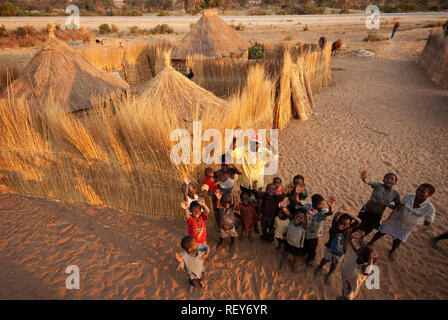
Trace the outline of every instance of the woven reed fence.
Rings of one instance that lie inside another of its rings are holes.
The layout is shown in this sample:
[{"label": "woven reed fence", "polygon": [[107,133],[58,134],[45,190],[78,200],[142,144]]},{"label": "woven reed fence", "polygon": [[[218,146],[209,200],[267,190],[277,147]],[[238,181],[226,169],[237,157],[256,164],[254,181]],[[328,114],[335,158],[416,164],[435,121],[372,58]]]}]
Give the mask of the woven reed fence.
[{"label": "woven reed fence", "polygon": [[[17,193],[71,202],[83,202],[106,205],[114,208],[157,217],[182,217],[180,186],[182,182],[182,172],[190,172],[198,188],[205,165],[174,165],[170,160],[170,151],[176,142],[170,141],[170,132],[186,124],[172,122],[173,116],[150,114],[148,105],[129,97],[123,101],[117,101],[104,109],[90,112],[87,117],[78,118],[74,115],[63,115],[55,105],[43,110],[32,110],[19,101],[0,102],[0,189]],[[304,119],[308,117],[314,104],[312,94],[326,85],[330,76],[329,49],[315,50],[313,46],[289,46],[286,51],[283,47],[273,45],[265,51],[270,58],[263,61],[245,61],[229,60],[209,61],[199,59],[188,63],[196,63],[194,80],[200,82],[201,76],[209,72],[208,81],[203,82],[203,87],[220,88],[222,94],[228,96],[229,108],[219,115],[222,120],[218,123],[202,119],[202,133],[208,128],[217,128],[223,136],[226,128],[232,129],[236,127],[259,129],[282,128],[293,117]],[[161,63],[157,59],[162,49],[155,46],[150,49],[141,49],[134,60],[127,55],[130,64],[124,64],[130,81],[138,81],[161,70]],[[102,68],[120,67],[124,57],[119,55],[95,62]],[[132,63],[137,69],[146,63],[143,73],[132,73]],[[89,59],[94,59],[99,53],[92,54]],[[212,79],[214,71],[217,79]],[[149,56],[154,59],[142,59]]]},{"label": "woven reed fence", "polygon": [[441,87],[448,90],[448,36],[445,36],[443,32],[431,32],[428,38],[424,49],[421,54],[419,62],[426,72],[431,79]]}]

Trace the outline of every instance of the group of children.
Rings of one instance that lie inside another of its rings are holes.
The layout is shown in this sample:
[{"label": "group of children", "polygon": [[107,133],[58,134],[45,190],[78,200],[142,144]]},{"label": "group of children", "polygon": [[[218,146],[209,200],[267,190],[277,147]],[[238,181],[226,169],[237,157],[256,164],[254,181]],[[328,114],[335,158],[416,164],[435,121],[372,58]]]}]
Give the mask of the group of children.
[{"label": "group of children", "polygon": [[[250,243],[254,241],[253,233],[261,233],[261,239],[269,243],[277,242],[277,249],[282,251],[279,268],[283,267],[289,256],[292,256],[291,270],[295,273],[297,258],[301,256],[305,257],[307,267],[314,268],[314,274],[318,276],[326,264],[330,263],[330,267],[325,277],[325,284],[331,284],[333,274],[337,267],[343,260],[349,246],[353,248],[354,253],[347,261],[342,269],[343,286],[342,299],[353,299],[357,294],[361,285],[369,274],[369,266],[373,264],[379,255],[373,248],[373,244],[386,233],[394,239],[389,258],[393,260],[395,252],[401,243],[405,241],[419,221],[424,220],[426,225],[434,221],[434,208],[428,199],[435,191],[431,184],[422,184],[417,190],[416,194],[408,194],[401,200],[398,192],[393,188],[397,181],[397,176],[391,172],[385,175],[382,182],[369,182],[367,171],[360,172],[362,181],[372,187],[372,194],[357,216],[349,213],[347,206],[341,206],[338,211],[334,212],[336,200],[332,195],[326,200],[321,194],[313,194],[308,202],[309,195],[303,176],[297,175],[287,187],[282,187],[282,181],[277,176],[263,191],[254,184],[251,189],[235,190],[234,175],[242,173],[236,166],[223,163],[221,169],[215,172],[210,168],[205,169],[205,179],[200,191],[196,192],[189,177],[185,174],[182,189],[184,197],[181,205],[185,212],[189,235],[182,240],[181,245],[184,251],[181,255],[176,255],[181,267],[186,268],[191,286],[203,286],[205,271],[203,262],[210,250],[206,240],[206,224],[209,214],[213,211],[219,236],[218,248],[222,246],[226,238],[230,238],[229,252],[233,251],[239,228],[241,241],[245,235]],[[332,216],[328,239],[325,243],[323,257],[316,268],[315,263],[324,222]],[[394,209],[391,216],[381,225],[381,218],[386,208]],[[367,245],[362,239],[375,229],[379,230]]]}]

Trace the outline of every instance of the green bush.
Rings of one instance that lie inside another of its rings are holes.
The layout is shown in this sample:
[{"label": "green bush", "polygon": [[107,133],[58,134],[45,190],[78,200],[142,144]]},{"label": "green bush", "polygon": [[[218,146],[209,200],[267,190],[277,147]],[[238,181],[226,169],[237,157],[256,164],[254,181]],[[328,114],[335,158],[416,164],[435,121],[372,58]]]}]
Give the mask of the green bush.
[{"label": "green bush", "polygon": [[19,14],[20,10],[19,8],[12,3],[10,2],[3,2],[5,3],[0,3],[0,16],[15,16]]},{"label": "green bush", "polygon": [[160,24],[151,29],[150,30],[150,34],[156,35],[163,34],[170,34],[174,33],[174,30],[169,25],[165,24]]},{"label": "green bush", "polygon": [[246,30],[246,26],[245,26],[241,23],[239,23],[239,24],[235,26],[236,25],[232,24],[230,26],[237,31],[242,31]]},{"label": "green bush", "polygon": [[255,45],[248,48],[248,59],[263,59],[264,55],[264,48],[261,46]]},{"label": "green bush", "polygon": [[14,31],[15,35],[19,38],[22,38],[26,36],[27,32],[27,30],[23,27],[19,27]]},{"label": "green bush", "polygon": [[119,29],[116,25],[112,24],[111,27],[111,33],[114,33],[115,34],[119,33]]},{"label": "green bush", "polygon": [[109,24],[101,24],[99,27],[99,34],[110,34],[112,32],[110,27]]},{"label": "green bush", "polygon": [[170,16],[170,13],[167,11],[161,11],[156,15],[159,16]]},{"label": "green bush", "polygon": [[0,28],[0,37],[6,36],[7,32],[5,27],[3,24]]}]

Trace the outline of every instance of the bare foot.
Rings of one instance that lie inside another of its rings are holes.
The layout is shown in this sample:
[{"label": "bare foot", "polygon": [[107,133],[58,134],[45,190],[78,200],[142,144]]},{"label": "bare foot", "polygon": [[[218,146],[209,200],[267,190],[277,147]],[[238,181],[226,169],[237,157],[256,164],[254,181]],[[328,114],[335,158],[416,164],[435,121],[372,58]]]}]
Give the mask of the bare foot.
[{"label": "bare foot", "polygon": [[396,260],[396,256],[395,252],[391,250],[389,253],[388,257],[390,261],[394,261]]}]

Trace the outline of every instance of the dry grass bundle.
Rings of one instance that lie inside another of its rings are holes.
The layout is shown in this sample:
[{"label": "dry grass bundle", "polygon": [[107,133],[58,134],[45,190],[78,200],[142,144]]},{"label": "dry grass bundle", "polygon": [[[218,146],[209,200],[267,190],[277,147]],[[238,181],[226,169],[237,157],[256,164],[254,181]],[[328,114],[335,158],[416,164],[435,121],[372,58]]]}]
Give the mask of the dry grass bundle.
[{"label": "dry grass bundle", "polygon": [[293,69],[293,75],[291,81],[291,98],[294,111],[297,116],[302,120],[307,120],[312,111],[314,101],[312,95],[311,88],[306,88],[309,87],[309,82],[307,81],[306,72],[304,67],[304,63],[303,58],[299,58],[296,63]]},{"label": "dry grass bundle", "polygon": [[3,94],[3,98],[25,99],[30,105],[39,107],[48,104],[57,104],[67,106],[69,111],[77,111],[89,109],[94,105],[104,103],[111,94],[123,92],[128,90],[128,84],[117,77],[99,69],[84,57],[72,49],[66,44],[55,37],[51,28],[49,28],[49,37],[42,50],[32,58],[23,74],[8,87]]},{"label": "dry grass bundle", "polygon": [[224,22],[217,14],[217,9],[204,9],[202,17],[198,21],[191,29],[189,33],[180,41],[176,45],[173,49],[172,55],[172,59],[185,61],[188,56],[200,55],[206,57],[220,58],[234,56],[239,56],[245,52],[251,44],[239,35],[235,30]]},{"label": "dry grass bundle", "polygon": [[195,56],[193,57],[188,57],[186,62],[187,66],[193,70],[195,76],[194,76],[193,81],[202,87],[212,92],[216,95],[222,97],[227,97],[239,93],[246,82],[249,68],[258,62],[254,60],[222,59],[212,59],[200,56]]},{"label": "dry grass bundle", "polygon": [[170,52],[165,52],[165,69],[150,81],[141,95],[141,98],[148,103],[147,112],[151,114],[158,114],[164,113],[169,115],[173,114],[178,118],[184,121],[191,122],[201,117],[208,118],[213,117],[227,107],[228,103],[218,98],[210,92],[199,86],[170,66]]},{"label": "dry grass bundle", "polygon": [[429,34],[427,42],[421,54],[419,62],[431,79],[441,87],[447,89],[448,89],[448,36],[445,36],[441,30],[440,32],[432,32]]},{"label": "dry grass bundle", "polygon": [[263,65],[258,64],[249,68],[246,84],[241,91],[241,94],[233,96],[230,101],[230,108],[222,118],[222,128],[234,128],[238,126],[244,129],[253,128],[272,128],[273,123],[274,105],[275,82],[267,76]]},{"label": "dry grass bundle", "polygon": [[274,127],[281,129],[289,122],[292,117],[291,96],[291,85],[294,67],[292,61],[290,53],[286,51],[283,56],[283,66],[281,70],[279,85],[280,85],[277,99],[276,104]]}]

